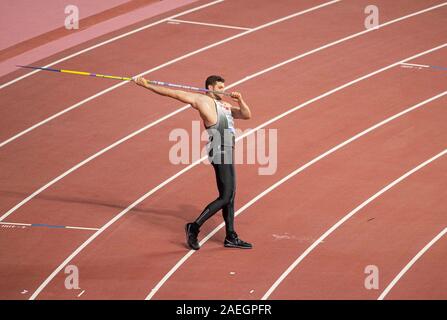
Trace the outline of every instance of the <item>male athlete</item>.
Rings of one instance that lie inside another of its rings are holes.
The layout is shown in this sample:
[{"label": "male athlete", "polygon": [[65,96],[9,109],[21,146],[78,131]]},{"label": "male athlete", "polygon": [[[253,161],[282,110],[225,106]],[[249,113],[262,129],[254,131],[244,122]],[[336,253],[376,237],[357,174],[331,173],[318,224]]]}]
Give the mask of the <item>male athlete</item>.
[{"label": "male athlete", "polygon": [[191,249],[198,250],[200,246],[197,239],[201,226],[218,211],[222,210],[226,228],[226,237],[223,246],[234,248],[251,249],[253,245],[239,239],[234,229],[234,204],[236,181],[234,163],[234,150],[235,138],[234,119],[251,119],[251,111],[239,92],[232,92],[231,97],[239,106],[234,106],[222,100],[225,80],[219,76],[213,75],[206,78],[205,88],[209,90],[205,95],[167,88],[150,84],[147,80],[142,77],[134,79],[135,83],[160,95],[170,97],[190,105],[199,112],[209,136],[208,151],[209,158],[215,172],[217,185],[219,192],[219,197],[207,205],[203,211],[193,223],[187,223],[185,227],[187,243]]}]

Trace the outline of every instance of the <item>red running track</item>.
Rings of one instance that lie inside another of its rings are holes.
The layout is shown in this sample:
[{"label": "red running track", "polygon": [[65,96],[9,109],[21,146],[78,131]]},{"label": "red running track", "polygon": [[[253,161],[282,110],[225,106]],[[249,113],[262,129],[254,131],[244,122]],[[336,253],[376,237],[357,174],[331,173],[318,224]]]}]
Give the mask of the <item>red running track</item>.
[{"label": "red running track", "polygon": [[[80,299],[145,299],[155,287],[150,299],[260,299],[290,264],[334,223],[386,185],[446,148],[444,95],[375,129],[305,169],[246,208],[236,222],[238,233],[256,246],[252,251],[224,250],[221,230],[199,251],[193,254],[168,278],[163,278],[188,251],[184,244],[183,224],[195,217],[206,203],[215,196],[213,176],[208,166],[199,164],[165,185],[127,212],[127,208],[137,199],[187,166],[169,164],[169,132],[174,128],[191,129],[191,122],[198,117],[189,110],[181,112],[117,146],[59,181],[10,214],[4,221],[98,228],[102,231],[32,227],[0,227],[1,298]],[[251,104],[255,117],[239,124],[242,129],[253,128],[301,104],[363,76],[367,77],[269,124],[266,128],[278,130],[278,167],[274,175],[258,175],[258,165],[240,165],[238,169],[237,209],[301,166],[373,125],[444,92],[446,83],[445,72],[433,69],[410,69],[395,65],[374,75],[370,73],[444,44],[446,7],[440,7],[343,42],[284,65],[237,86]],[[377,299],[381,291],[364,289],[364,267],[372,263],[381,269],[381,290],[428,241],[447,225],[441,211],[445,208],[445,160],[441,157],[399,184],[349,220],[322,243],[273,292],[271,299],[345,298]],[[126,85],[94,99],[0,148],[2,214],[49,181],[97,151],[182,106],[134,87]],[[156,71],[149,78],[199,84],[210,73],[222,73],[231,83],[285,60],[364,30],[363,24],[365,1],[341,1],[254,32],[204,51]],[[63,67],[87,70],[99,65],[114,73],[136,73],[244,31],[187,24],[161,24],[65,62]],[[2,140],[37,122],[114,84],[95,79],[65,78],[39,73],[2,90]],[[252,27],[319,5],[324,1],[287,2],[274,6],[268,2],[225,1],[180,18],[184,20]],[[392,290],[387,298],[445,298],[446,286],[434,277],[422,277],[423,270],[440,270],[442,238]],[[383,23],[438,4],[443,1],[401,1],[378,1]],[[64,264],[74,264],[81,270],[80,290],[65,290]],[[408,62],[442,66],[447,49],[439,48]],[[202,238],[222,222],[217,214],[201,231]],[[162,39],[154,52],[146,38]],[[409,285],[419,283],[421,291],[409,291]],[[117,215],[124,216],[111,225],[106,224]]]}]

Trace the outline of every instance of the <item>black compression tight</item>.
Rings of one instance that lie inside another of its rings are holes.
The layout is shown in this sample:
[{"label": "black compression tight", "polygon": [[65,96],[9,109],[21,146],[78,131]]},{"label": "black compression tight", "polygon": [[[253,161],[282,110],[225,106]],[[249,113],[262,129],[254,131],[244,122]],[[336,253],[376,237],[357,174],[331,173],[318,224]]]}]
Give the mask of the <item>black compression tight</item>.
[{"label": "black compression tight", "polygon": [[217,185],[219,192],[219,197],[215,200],[207,205],[195,222],[200,226],[217,212],[222,209],[222,212],[226,227],[226,233],[227,235],[234,232],[234,203],[236,184],[236,180],[234,164],[218,164],[212,163],[215,172]]}]

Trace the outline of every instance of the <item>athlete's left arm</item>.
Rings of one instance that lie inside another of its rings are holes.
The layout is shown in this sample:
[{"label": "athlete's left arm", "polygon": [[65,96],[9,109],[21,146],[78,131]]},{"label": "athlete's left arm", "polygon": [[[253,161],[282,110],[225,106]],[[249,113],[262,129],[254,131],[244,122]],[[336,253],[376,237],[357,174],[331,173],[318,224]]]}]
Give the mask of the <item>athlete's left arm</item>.
[{"label": "athlete's left arm", "polygon": [[238,103],[238,106],[231,106],[231,108],[232,114],[235,119],[242,119],[247,120],[251,118],[251,112],[249,107],[244,100],[239,92],[232,92],[231,95],[232,99]]}]

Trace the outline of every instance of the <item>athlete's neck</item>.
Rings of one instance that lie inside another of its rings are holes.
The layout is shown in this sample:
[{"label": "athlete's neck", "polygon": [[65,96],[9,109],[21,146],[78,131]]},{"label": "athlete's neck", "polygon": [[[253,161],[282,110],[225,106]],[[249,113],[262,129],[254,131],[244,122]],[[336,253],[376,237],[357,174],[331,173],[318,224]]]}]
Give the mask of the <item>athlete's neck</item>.
[{"label": "athlete's neck", "polygon": [[218,96],[213,93],[206,93],[206,95],[215,100],[221,101],[222,99],[222,98]]}]

